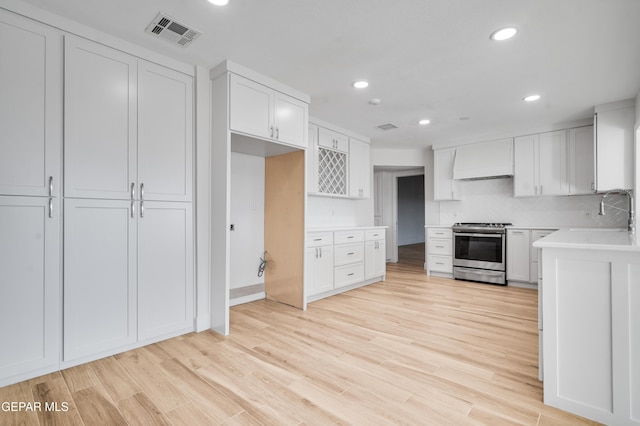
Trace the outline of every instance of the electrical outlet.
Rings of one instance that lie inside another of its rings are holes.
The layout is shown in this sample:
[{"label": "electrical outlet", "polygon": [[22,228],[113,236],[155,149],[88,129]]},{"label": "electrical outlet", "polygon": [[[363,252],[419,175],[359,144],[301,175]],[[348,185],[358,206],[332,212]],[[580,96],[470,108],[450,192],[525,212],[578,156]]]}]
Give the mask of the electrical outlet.
[{"label": "electrical outlet", "polygon": [[593,212],[591,211],[583,211],[584,217],[586,219],[592,219],[593,217]]}]

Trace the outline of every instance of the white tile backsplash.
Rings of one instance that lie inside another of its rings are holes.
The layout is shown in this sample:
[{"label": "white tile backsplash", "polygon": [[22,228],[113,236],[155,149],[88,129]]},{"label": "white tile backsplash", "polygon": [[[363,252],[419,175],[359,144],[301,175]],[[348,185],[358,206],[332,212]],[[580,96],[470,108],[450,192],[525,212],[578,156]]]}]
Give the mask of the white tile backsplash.
[{"label": "white tile backsplash", "polygon": [[[601,195],[530,197],[513,197],[513,178],[458,181],[458,192],[462,201],[440,201],[440,224],[449,224],[460,222],[508,222],[521,226],[580,227],[627,227],[627,213],[606,207],[606,216],[598,215],[599,206]],[[613,195],[607,198],[607,203],[626,209],[627,205],[626,196]]]}]

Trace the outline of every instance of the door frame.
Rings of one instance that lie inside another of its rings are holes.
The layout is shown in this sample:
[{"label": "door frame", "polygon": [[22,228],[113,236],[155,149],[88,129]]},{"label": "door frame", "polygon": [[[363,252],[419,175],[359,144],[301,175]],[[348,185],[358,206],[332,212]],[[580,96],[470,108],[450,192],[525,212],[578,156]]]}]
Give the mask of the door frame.
[{"label": "door frame", "polygon": [[391,197],[392,205],[392,215],[391,220],[392,226],[390,227],[391,241],[391,251],[390,262],[397,263],[398,261],[398,178],[405,177],[425,175],[424,169],[412,168],[411,170],[392,172],[390,173],[393,181]]}]

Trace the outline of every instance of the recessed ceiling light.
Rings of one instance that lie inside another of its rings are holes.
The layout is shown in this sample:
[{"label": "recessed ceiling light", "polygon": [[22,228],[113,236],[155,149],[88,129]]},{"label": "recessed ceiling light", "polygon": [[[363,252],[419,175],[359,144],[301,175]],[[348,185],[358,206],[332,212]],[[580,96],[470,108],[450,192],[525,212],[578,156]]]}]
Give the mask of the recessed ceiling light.
[{"label": "recessed ceiling light", "polygon": [[222,6],[227,5],[229,0],[207,0],[212,4],[213,4],[217,6]]},{"label": "recessed ceiling light", "polygon": [[539,100],[542,97],[539,95],[530,95],[525,97],[522,99],[526,102],[531,102]]},{"label": "recessed ceiling light", "polygon": [[494,41],[501,41],[509,39],[513,37],[517,33],[517,29],[514,27],[504,27],[506,28],[502,28],[495,31],[491,34],[490,39]]},{"label": "recessed ceiling light", "polygon": [[360,89],[368,87],[369,83],[366,81],[357,81],[353,83],[353,87]]},{"label": "recessed ceiling light", "polygon": [[430,123],[430,120],[428,119],[422,119],[418,121],[418,124],[422,125],[426,125]]}]

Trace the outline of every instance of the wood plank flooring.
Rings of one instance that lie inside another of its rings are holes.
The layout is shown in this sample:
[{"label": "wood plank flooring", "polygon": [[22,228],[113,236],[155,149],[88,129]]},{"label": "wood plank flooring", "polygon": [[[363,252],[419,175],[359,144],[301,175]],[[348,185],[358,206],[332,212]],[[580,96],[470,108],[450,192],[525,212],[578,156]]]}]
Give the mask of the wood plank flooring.
[{"label": "wood plank flooring", "polygon": [[576,425],[593,423],[542,404],[542,387],[537,378],[537,296],[535,291],[426,277],[421,264],[401,263],[388,265],[387,281],[311,303],[307,312],[266,300],[231,308],[231,335],[225,338],[212,332],[194,333],[0,389],[0,401],[57,402],[59,408],[69,405],[67,411],[12,412],[0,411],[0,425],[324,425],[328,424],[377,425],[397,424],[412,425]]}]

